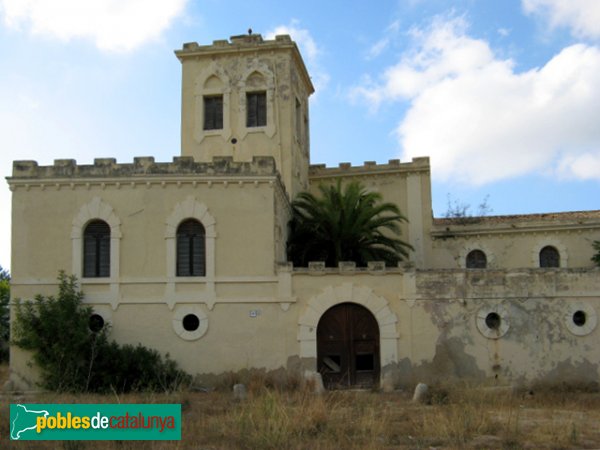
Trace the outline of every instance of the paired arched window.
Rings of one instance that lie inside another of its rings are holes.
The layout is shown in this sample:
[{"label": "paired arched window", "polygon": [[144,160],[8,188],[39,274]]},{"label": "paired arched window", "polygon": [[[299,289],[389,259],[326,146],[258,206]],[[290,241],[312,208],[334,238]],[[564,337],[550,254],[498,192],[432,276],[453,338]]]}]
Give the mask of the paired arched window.
[{"label": "paired arched window", "polygon": [[91,278],[106,277],[110,277],[110,243],[111,233],[110,226],[105,222],[101,220],[94,220],[87,225],[84,230],[83,261],[83,277]]},{"label": "paired arched window", "polygon": [[555,247],[551,246],[546,246],[541,249],[539,255],[539,266],[542,268],[560,268],[560,255],[558,251]]},{"label": "paired arched window", "polygon": [[180,277],[197,276],[205,276],[206,272],[205,232],[203,225],[195,219],[187,219],[178,226],[176,235],[177,241],[176,275]]},{"label": "paired arched window", "polygon": [[466,261],[466,268],[471,269],[485,269],[487,266],[487,258],[485,253],[481,250],[476,249],[471,251],[467,254]]}]

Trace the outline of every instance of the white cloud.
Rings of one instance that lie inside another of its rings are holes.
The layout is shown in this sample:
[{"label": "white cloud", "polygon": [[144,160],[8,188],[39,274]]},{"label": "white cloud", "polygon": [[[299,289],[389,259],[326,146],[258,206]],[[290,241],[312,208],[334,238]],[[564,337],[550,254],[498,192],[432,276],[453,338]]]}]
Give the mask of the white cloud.
[{"label": "white cloud", "polygon": [[280,25],[269,31],[265,35],[265,39],[273,39],[278,35],[289,35],[298,46],[306,64],[316,91],[315,94],[324,89],[329,81],[330,77],[322,68],[320,62],[320,56],[322,52],[308,29],[302,28],[298,20],[292,19],[289,25]]},{"label": "white cloud", "polygon": [[573,34],[579,37],[600,38],[600,1],[596,0],[522,0],[522,4],[525,12],[531,14],[536,14],[545,18],[552,27],[565,26],[571,28]]},{"label": "white cloud", "polygon": [[50,37],[65,41],[77,38],[91,39],[100,50],[121,52],[132,50],[147,42],[158,38],[174,19],[183,12],[187,0],[19,0],[0,0],[0,11],[7,26],[17,29],[29,29],[33,34]]},{"label": "white cloud", "polygon": [[600,179],[600,170],[591,170],[600,163],[600,129],[597,125],[600,107],[600,48],[579,44],[565,48],[542,67],[519,73],[515,72],[513,61],[498,59],[485,41],[468,37],[465,20],[457,19],[443,21],[438,18],[428,30],[413,30],[417,48],[402,57],[399,63],[387,69],[378,83],[365,84],[355,89],[354,94],[363,97],[374,107],[388,101],[407,101],[410,107],[395,130],[403,150],[402,159],[425,155],[431,156],[434,176],[446,180],[451,179],[470,184],[481,184],[533,172],[548,172],[565,177]]},{"label": "white cloud", "polygon": [[389,25],[384,31],[384,37],[380,39],[374,44],[370,47],[367,53],[367,59],[372,59],[377,57],[386,50],[389,46],[391,42],[396,36],[400,29],[400,21],[396,20]]}]

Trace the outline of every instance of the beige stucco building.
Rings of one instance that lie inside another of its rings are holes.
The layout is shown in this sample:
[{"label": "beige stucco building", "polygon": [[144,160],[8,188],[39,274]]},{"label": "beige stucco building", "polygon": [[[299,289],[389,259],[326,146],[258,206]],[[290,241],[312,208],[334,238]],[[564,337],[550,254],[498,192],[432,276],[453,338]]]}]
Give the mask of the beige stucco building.
[{"label": "beige stucco building", "polygon": [[[129,163],[97,158],[93,165],[77,165],[74,160],[56,160],[53,166],[39,166],[35,161],[16,161],[8,181],[12,194],[12,297],[28,299],[39,293],[54,294],[60,268],[79,277],[86,301],[110,328],[112,337],[122,343],[140,343],[171,355],[185,370],[206,380],[225,372],[254,368],[303,374],[320,371],[328,385],[405,384],[458,378],[501,383],[559,381],[597,382],[600,372],[598,313],[600,309],[600,272],[591,262],[593,240],[600,240],[600,211],[436,220],[432,215],[429,159],[425,158],[329,168],[309,163],[309,97],[314,89],[296,45],[286,35],[265,41],[258,35],[244,35],[202,46],[191,42],[175,53],[182,64],[182,151],[171,163],[140,156]],[[358,180],[400,207],[409,220],[402,228],[403,237],[414,247],[409,260],[394,268],[375,262],[357,269],[351,261],[330,269],[317,262],[298,269],[287,262],[285,248],[291,200],[297,193],[337,179]],[[29,356],[13,347],[11,355],[11,382],[16,386],[33,388],[36,374],[28,365]]]}]

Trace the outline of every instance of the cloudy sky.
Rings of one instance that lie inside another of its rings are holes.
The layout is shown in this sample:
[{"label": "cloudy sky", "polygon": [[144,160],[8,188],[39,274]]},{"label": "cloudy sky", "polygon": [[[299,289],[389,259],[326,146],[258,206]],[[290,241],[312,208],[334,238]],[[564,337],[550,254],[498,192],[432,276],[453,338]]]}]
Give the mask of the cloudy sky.
[{"label": "cloudy sky", "polygon": [[[324,1],[117,0],[0,0],[0,174],[10,177],[13,160],[35,159],[41,164],[52,164],[54,159],[73,158],[82,163],[92,163],[94,157],[115,157],[121,162],[131,162],[134,156],[154,155],[159,161],[170,161],[180,150],[180,65],[172,52],[186,42],[207,43],[245,32],[249,27],[266,37],[287,33],[298,42],[317,89],[311,101],[311,161],[331,165],[375,160],[381,163],[393,158],[431,157],[434,214],[441,217],[448,210],[448,201],[471,205],[473,213],[486,197],[493,214],[599,209],[600,185],[600,0],[468,0]],[[5,183],[0,189],[0,265],[10,268],[10,193]]]}]

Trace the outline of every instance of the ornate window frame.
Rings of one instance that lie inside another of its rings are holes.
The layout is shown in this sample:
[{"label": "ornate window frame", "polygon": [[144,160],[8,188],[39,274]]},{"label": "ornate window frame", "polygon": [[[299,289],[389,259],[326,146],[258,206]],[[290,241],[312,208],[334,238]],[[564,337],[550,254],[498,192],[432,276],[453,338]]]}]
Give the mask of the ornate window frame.
[{"label": "ornate window frame", "polygon": [[[276,133],[275,118],[275,86],[274,75],[267,65],[255,59],[244,72],[238,85],[239,91],[239,100],[240,104],[238,121],[239,129],[241,134],[240,138],[244,138],[248,133],[259,132],[263,132],[270,138]],[[256,127],[247,127],[247,113],[246,94],[256,91],[266,91],[267,122],[266,126]],[[247,85],[248,78],[255,72],[260,74],[264,80],[264,85],[257,87],[251,87]]]},{"label": "ornate window frame", "polygon": [[[189,279],[214,283],[215,273],[215,242],[216,236],[215,225],[216,221],[209,212],[207,207],[192,196],[188,196],[186,199],[176,204],[166,221],[165,239],[166,245],[166,267],[168,283],[174,283]],[[180,223],[187,219],[195,219],[203,225],[205,232],[205,263],[206,265],[205,276],[191,277],[176,277],[176,251],[177,229]]]},{"label": "ornate window frame", "polygon": [[[230,111],[231,85],[230,80],[223,68],[213,61],[210,65],[203,70],[195,79],[194,94],[195,113],[194,116],[194,138],[197,143],[201,143],[206,136],[221,136],[223,140],[228,141],[231,135]],[[217,95],[223,95],[223,129],[204,130],[204,96],[214,96]],[[205,82],[213,76],[217,77],[222,84],[222,88],[205,88]]]},{"label": "ornate window frame", "polygon": [[[72,242],[72,272],[77,278],[83,282],[104,283],[116,283],[119,276],[120,246],[120,240],[122,236],[120,228],[121,222],[111,206],[99,197],[93,197],[92,200],[82,206],[72,222],[71,238]],[[94,220],[102,220],[108,224],[111,230],[110,243],[110,276],[107,278],[83,278],[83,236],[86,225]]]}]

